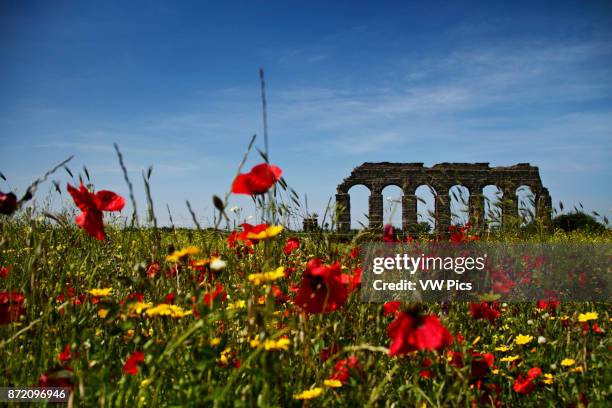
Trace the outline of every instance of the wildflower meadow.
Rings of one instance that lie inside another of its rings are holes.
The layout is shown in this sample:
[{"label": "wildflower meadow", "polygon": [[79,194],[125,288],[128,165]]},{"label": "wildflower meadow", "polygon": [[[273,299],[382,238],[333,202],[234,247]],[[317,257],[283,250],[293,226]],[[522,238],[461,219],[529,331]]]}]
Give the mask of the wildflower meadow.
[{"label": "wildflower meadow", "polygon": [[[359,295],[361,281],[360,244],[380,241],[603,242],[612,242],[610,230],[564,232],[545,225],[529,229],[516,227],[490,232],[464,226],[443,234],[404,234],[389,227],[346,236],[334,232],[335,208],[329,209],[330,228],[307,232],[290,230],[284,221],[290,211],[281,194],[298,195],[285,183],[281,167],[269,164],[265,159],[248,172],[242,165],[226,198],[213,197],[220,224],[212,228],[156,227],[154,203],[148,202],[148,219],[138,222],[123,210],[127,199],[110,190],[117,186],[97,186],[94,174],[74,174],[66,163],[51,171],[68,171],[75,182],[57,188],[69,200],[64,211],[48,212],[27,207],[39,182],[34,183],[21,200],[12,193],[1,194],[0,289],[0,387],[67,387],[70,391],[68,406],[281,406],[418,406],[606,406],[612,398],[610,310],[609,303],[565,303],[552,297],[529,303],[503,303],[492,299],[467,302],[421,303],[363,303]],[[258,205],[260,223],[253,225],[240,221],[236,228],[222,228],[231,215],[226,200],[231,194],[249,194]],[[108,214],[124,213],[124,224],[110,221]]]}]

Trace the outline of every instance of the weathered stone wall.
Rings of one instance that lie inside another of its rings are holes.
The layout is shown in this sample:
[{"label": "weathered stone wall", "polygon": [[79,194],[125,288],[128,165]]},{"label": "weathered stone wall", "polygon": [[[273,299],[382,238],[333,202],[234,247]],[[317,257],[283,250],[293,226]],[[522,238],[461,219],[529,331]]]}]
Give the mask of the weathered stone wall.
[{"label": "weathered stone wall", "polygon": [[402,205],[402,225],[405,230],[411,229],[417,222],[417,208],[416,189],[422,185],[430,186],[436,194],[435,207],[437,231],[447,231],[451,220],[449,189],[456,185],[463,185],[470,192],[468,205],[470,222],[481,226],[484,222],[484,204],[483,187],[495,184],[503,193],[503,214],[518,214],[518,202],[516,191],[520,186],[529,186],[535,197],[537,215],[549,218],[552,210],[551,199],[547,189],[542,185],[538,168],[527,163],[521,163],[507,167],[490,167],[488,163],[442,163],[429,167],[424,167],[422,163],[391,163],[387,162],[373,163],[367,162],[353,169],[352,173],[337,186],[336,202],[338,211],[338,231],[349,231],[351,222],[349,189],[355,185],[364,185],[370,190],[369,205],[369,227],[381,227],[383,220],[383,203],[382,190],[389,185],[399,186],[403,190]]}]

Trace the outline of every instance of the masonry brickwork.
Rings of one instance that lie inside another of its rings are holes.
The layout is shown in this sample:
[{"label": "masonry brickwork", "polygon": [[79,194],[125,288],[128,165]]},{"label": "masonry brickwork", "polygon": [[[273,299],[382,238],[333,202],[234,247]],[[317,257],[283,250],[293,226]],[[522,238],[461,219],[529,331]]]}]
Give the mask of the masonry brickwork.
[{"label": "masonry brickwork", "polygon": [[355,185],[364,185],[370,190],[369,205],[369,228],[381,227],[383,222],[383,201],[382,190],[389,185],[397,186],[402,189],[402,228],[408,232],[417,225],[417,206],[416,189],[423,185],[429,186],[435,194],[436,229],[440,232],[446,232],[451,223],[450,188],[456,185],[464,186],[470,192],[468,206],[469,218],[472,225],[484,226],[485,214],[483,188],[493,184],[502,191],[503,197],[502,217],[509,214],[518,215],[518,207],[517,188],[527,185],[535,196],[535,215],[549,220],[552,208],[551,199],[548,191],[542,184],[538,168],[527,163],[521,163],[506,167],[490,167],[488,163],[440,163],[428,168],[421,163],[393,163],[385,162],[373,163],[367,162],[353,169],[350,175],[337,186],[336,201],[338,212],[338,231],[349,232],[351,223],[349,189]]}]

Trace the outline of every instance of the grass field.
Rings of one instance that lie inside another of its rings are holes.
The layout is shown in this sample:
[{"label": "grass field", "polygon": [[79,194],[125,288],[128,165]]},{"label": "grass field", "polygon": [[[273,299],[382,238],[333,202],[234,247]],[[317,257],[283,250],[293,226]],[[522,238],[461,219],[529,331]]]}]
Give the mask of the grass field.
[{"label": "grass field", "polygon": [[[583,303],[538,305],[531,303],[472,305],[468,303],[383,305],[362,303],[359,297],[359,259],[354,241],[340,240],[330,232],[297,235],[281,228],[261,228],[251,233],[204,230],[106,227],[107,240],[95,240],[68,218],[53,221],[41,215],[23,214],[1,219],[0,280],[0,353],[1,369],[0,386],[63,385],[73,388],[70,404],[77,406],[360,406],[603,406],[612,399],[610,304]],[[612,242],[610,231],[591,233],[536,232],[519,234],[518,230],[480,237],[492,241]],[[425,336],[405,352],[390,356],[392,322],[408,316],[415,322],[403,330]],[[320,300],[319,307],[296,305],[295,298]],[[370,239],[382,240],[382,233],[371,233]]]}]

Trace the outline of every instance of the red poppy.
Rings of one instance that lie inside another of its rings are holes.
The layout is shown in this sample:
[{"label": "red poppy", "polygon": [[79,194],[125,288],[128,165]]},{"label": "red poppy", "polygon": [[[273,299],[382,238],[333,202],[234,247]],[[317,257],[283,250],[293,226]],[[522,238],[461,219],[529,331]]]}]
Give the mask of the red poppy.
[{"label": "red poppy", "polygon": [[285,274],[284,272],[285,277],[290,277],[296,270],[296,268],[295,267],[287,266],[285,269]]},{"label": "red poppy", "polygon": [[329,379],[337,380],[347,385],[352,373],[354,376],[363,374],[363,369],[360,364],[356,356],[351,356],[346,359],[339,360],[335,365],[333,373]]},{"label": "red poppy", "polygon": [[282,171],[279,167],[265,163],[262,163],[252,168],[250,172],[238,175],[234,181],[232,187],[232,193],[237,194],[244,194],[253,195],[262,194],[268,191],[281,177]]},{"label": "red poppy", "polygon": [[497,293],[507,293],[511,291],[517,284],[511,279],[507,273],[501,270],[497,270],[499,271],[494,271],[491,275],[492,287],[493,291]]},{"label": "red poppy", "polygon": [[242,232],[238,233],[237,238],[238,240],[242,241],[247,245],[252,244],[252,240],[247,237],[250,235],[256,235],[262,232],[266,231],[269,226],[268,224],[264,223],[256,225],[252,225],[248,223],[244,223],[239,226],[244,230]]},{"label": "red poppy", "polygon": [[554,300],[548,299],[550,300],[539,300],[536,305],[538,309],[543,310],[547,310],[551,313],[555,313],[553,312],[560,306],[560,302],[558,300]]},{"label": "red poppy", "polygon": [[447,353],[447,360],[450,364],[451,365],[457,368],[459,368],[463,367],[463,355],[461,352],[457,351],[449,350]]},{"label": "red poppy", "polygon": [[85,293],[77,294],[75,288],[71,285],[67,283],[67,288],[64,294],[60,294],[56,299],[59,303],[63,303],[67,298],[71,300],[71,305],[81,305],[85,300],[87,296]]},{"label": "red poppy", "polygon": [[344,304],[348,296],[348,288],[342,283],[341,274],[341,266],[337,262],[331,265],[323,265],[320,259],[316,258],[309,261],[303,275],[301,283],[294,301],[301,308],[308,313],[324,313],[334,311]]},{"label": "red poppy", "polygon": [[0,325],[18,321],[26,313],[25,304],[25,296],[19,292],[11,292],[5,291],[0,293]]},{"label": "red poppy", "polygon": [[363,272],[361,268],[358,267],[354,269],[352,274],[341,274],[341,280],[347,287],[348,292],[351,293],[359,287],[361,283],[362,273]]},{"label": "red poppy", "polygon": [[123,366],[123,370],[124,374],[131,375],[136,375],[139,369],[137,364],[144,362],[144,353],[141,351],[135,351],[127,360]]},{"label": "red poppy", "polygon": [[397,240],[393,226],[391,224],[387,224],[384,226],[383,233],[383,241],[389,243],[393,242],[397,242]]},{"label": "red poppy", "polygon": [[435,350],[439,351],[452,343],[453,339],[447,328],[442,325],[437,316],[432,315],[418,316],[408,312],[403,312],[398,315],[395,320],[388,325],[387,332],[391,339],[391,343],[389,353],[391,356],[398,355],[403,355],[416,350]]},{"label": "red poppy", "polygon": [[227,242],[228,248],[233,248],[236,246],[236,242],[238,239],[238,231],[232,231],[228,237],[227,238]]},{"label": "red poppy", "polygon": [[9,274],[12,269],[12,265],[10,265],[6,267],[0,267],[0,277],[4,279],[7,279]]},{"label": "red poppy", "polygon": [[271,292],[275,299],[275,303],[278,304],[282,304],[288,301],[289,297],[281,290],[279,286],[275,285],[272,285],[271,290]]},{"label": "red poppy", "polygon": [[227,298],[227,294],[224,289],[221,283],[219,283],[212,292],[207,292],[209,293],[204,294],[203,301],[206,306],[212,307],[213,303],[218,300],[218,301],[223,302]]},{"label": "red poppy", "polygon": [[16,210],[17,206],[17,199],[14,193],[11,192],[6,194],[0,191],[0,214],[10,215]]},{"label": "red poppy", "polygon": [[494,355],[490,353],[486,353],[482,354],[478,353],[473,353],[473,358],[471,364],[471,377],[476,378],[485,377],[489,373],[489,369],[494,361]]},{"label": "red poppy", "polygon": [[421,370],[419,373],[420,377],[422,378],[431,379],[433,376],[432,372],[429,370]]},{"label": "red poppy", "polygon": [[458,227],[458,228],[453,225],[449,226],[450,238],[450,242],[455,244],[464,243],[472,241],[478,240],[478,236],[469,234],[471,227],[469,223],[462,227]]},{"label": "red poppy", "polygon": [[473,319],[485,319],[492,323],[501,315],[500,307],[498,302],[483,302],[479,304],[477,303],[470,302],[470,314]]},{"label": "red poppy", "polygon": [[142,293],[140,292],[133,292],[129,294],[124,298],[125,299],[119,301],[119,304],[122,305],[126,303],[137,302],[144,302],[144,297]]},{"label": "red poppy", "polygon": [[386,316],[392,314],[396,314],[399,309],[401,305],[401,301],[388,301],[390,302],[386,302],[383,306],[383,314]]},{"label": "red poppy", "polygon": [[73,358],[72,357],[70,346],[69,344],[66,344],[65,349],[61,352],[58,355],[58,357],[59,361],[64,362],[64,363],[69,361]]},{"label": "red poppy", "polygon": [[534,390],[535,386],[535,380],[542,372],[541,368],[535,367],[528,371],[527,377],[523,377],[520,373],[513,384],[513,388],[517,393],[526,394],[530,394]]},{"label": "red poppy", "polygon": [[353,259],[357,259],[359,255],[360,250],[359,247],[354,247],[350,250],[349,256]]},{"label": "red poppy", "polygon": [[287,241],[285,246],[283,250],[286,255],[290,255],[294,250],[299,249],[300,245],[299,239],[295,237],[290,237]]},{"label": "red poppy", "polygon": [[76,223],[86,231],[91,236],[99,240],[104,240],[106,236],[104,230],[102,211],[121,211],[125,204],[125,200],[120,196],[113,192],[106,190],[101,190],[94,194],[89,192],[82,182],[78,190],[69,184],[67,185],[67,189],[76,205],[82,212],[76,219]]},{"label": "red poppy", "polygon": [[148,278],[152,278],[156,276],[160,271],[160,264],[157,262],[153,262],[147,266],[146,273],[146,274]]}]

